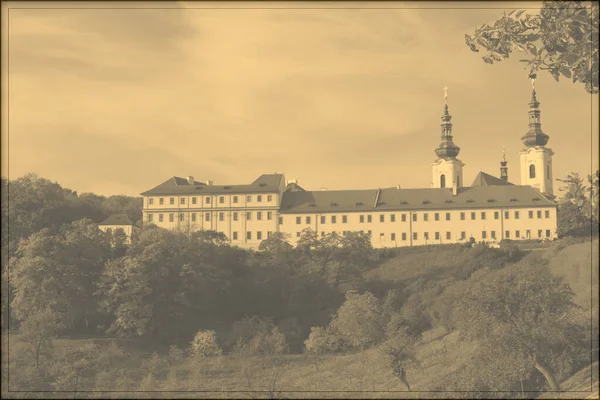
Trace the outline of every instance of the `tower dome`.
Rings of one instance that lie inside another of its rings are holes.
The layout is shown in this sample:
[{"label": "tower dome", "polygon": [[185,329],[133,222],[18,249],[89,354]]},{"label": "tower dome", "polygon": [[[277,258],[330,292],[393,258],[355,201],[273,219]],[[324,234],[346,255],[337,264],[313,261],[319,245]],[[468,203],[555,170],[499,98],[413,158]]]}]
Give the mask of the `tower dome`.
[{"label": "tower dome", "polygon": [[540,103],[537,101],[535,87],[535,74],[531,75],[533,89],[530,102],[529,103],[529,130],[525,135],[521,137],[523,144],[527,147],[545,146],[549,140],[549,136],[542,131],[541,126],[541,112],[539,108]]}]

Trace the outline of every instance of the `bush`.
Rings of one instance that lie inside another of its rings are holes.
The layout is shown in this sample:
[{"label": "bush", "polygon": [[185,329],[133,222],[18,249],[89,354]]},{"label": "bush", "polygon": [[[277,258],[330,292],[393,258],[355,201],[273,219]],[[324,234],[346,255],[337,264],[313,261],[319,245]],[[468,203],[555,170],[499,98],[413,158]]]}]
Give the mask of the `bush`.
[{"label": "bush", "polygon": [[189,349],[191,356],[196,357],[217,356],[223,354],[218,344],[216,334],[213,330],[206,330],[197,332],[195,336],[190,345],[190,349]]},{"label": "bush", "polygon": [[273,323],[270,319],[262,319],[256,316],[253,316],[234,323],[228,341],[233,353],[244,355],[278,355],[284,353],[288,348],[285,337]]},{"label": "bush", "polygon": [[158,355],[159,354],[154,353],[150,358],[142,361],[141,369],[147,374],[147,377],[154,379],[166,375],[168,368],[168,362]]},{"label": "bush", "polygon": [[321,327],[312,327],[308,338],[304,341],[304,345],[307,352],[317,355],[323,354],[329,352],[336,352],[342,348],[342,343],[339,337],[333,333],[330,329]]}]

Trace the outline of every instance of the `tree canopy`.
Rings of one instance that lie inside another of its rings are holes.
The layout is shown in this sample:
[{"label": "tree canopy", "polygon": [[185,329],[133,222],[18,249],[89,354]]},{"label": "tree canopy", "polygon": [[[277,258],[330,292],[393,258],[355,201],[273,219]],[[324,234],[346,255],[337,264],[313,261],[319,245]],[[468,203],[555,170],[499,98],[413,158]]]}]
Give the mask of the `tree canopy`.
[{"label": "tree canopy", "polygon": [[529,14],[522,10],[514,10],[504,15],[492,24],[485,24],[475,30],[474,34],[465,36],[467,46],[474,52],[486,51],[482,58],[485,62],[491,64],[509,58],[514,50],[521,52],[528,58],[521,59],[531,75],[541,70],[549,72],[557,82],[561,76],[576,82],[581,82],[588,93],[598,93],[599,78],[598,53],[599,42],[598,37],[599,7],[597,2],[585,3],[579,1],[545,1],[539,14]]}]

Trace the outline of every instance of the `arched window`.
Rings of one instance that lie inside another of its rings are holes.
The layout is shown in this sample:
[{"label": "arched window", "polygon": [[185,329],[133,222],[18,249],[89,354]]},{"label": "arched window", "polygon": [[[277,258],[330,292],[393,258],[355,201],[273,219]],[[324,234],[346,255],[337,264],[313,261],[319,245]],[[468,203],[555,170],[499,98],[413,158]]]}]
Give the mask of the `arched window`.
[{"label": "arched window", "polygon": [[529,168],[529,178],[535,178],[535,165],[531,164]]},{"label": "arched window", "polygon": [[460,187],[460,178],[458,174],[456,179],[457,187]]},{"label": "arched window", "polygon": [[440,177],[440,186],[441,188],[445,188],[445,176],[443,173]]}]

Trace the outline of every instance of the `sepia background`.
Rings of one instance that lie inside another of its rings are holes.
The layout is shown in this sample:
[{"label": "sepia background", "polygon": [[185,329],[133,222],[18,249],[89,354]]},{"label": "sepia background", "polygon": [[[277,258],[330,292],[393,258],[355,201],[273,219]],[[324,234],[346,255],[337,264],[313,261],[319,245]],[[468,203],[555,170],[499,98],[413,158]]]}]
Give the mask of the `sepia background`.
[{"label": "sepia background", "polygon": [[[263,173],[282,172],[308,189],[338,189],[386,187],[430,187],[430,167],[439,138],[445,85],[449,86],[448,103],[453,118],[455,143],[461,147],[460,158],[466,163],[465,180],[469,183],[481,169],[498,176],[502,147],[506,148],[510,180],[519,184],[517,152],[522,149],[520,138],[527,130],[527,109],[532,88],[518,54],[491,67],[465,45],[465,36],[483,24],[495,21],[507,9],[540,7],[540,3],[281,3],[78,3],[19,3],[8,11],[4,2],[2,27],[8,39],[3,47],[3,140],[2,175],[12,180],[31,171],[82,192],[136,195],[172,176],[188,176],[223,183],[248,183]],[[535,84],[542,111],[542,127],[551,138],[548,146],[555,150],[554,175],[561,178],[574,170],[586,175],[597,168],[598,158],[590,159],[598,145],[598,98],[569,81],[556,82],[544,72]]]}]

